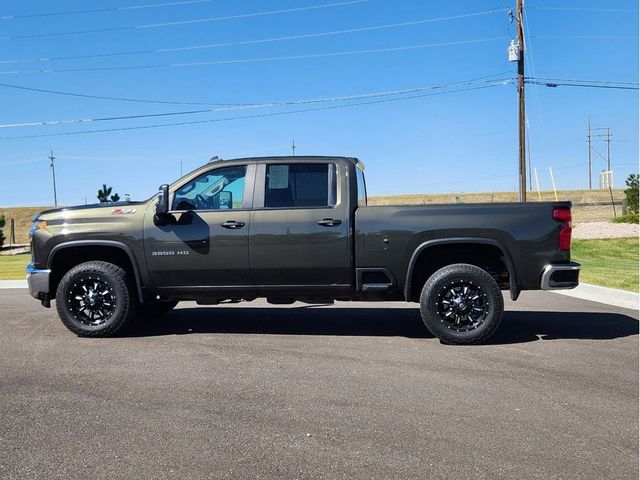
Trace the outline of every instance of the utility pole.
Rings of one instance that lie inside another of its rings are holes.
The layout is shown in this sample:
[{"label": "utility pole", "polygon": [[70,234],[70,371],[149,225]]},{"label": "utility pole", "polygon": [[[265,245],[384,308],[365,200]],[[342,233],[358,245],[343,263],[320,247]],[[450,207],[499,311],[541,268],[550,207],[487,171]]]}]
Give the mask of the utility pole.
[{"label": "utility pole", "polygon": [[607,128],[607,141],[606,139],[607,145],[607,171],[611,171],[611,137],[610,128]]},{"label": "utility pole", "polygon": [[295,151],[296,147],[295,142],[295,138],[294,140],[293,138],[291,147],[292,151],[292,156],[295,156]]},{"label": "utility pole", "polygon": [[589,115],[588,120],[588,170],[589,186],[589,190],[592,190],[592,157],[591,134],[591,119]]},{"label": "utility pole", "polygon": [[[531,167],[532,169],[531,161],[532,161],[530,145],[529,135],[527,135],[527,142],[526,140],[527,146],[528,173],[529,185],[529,191],[533,191],[532,182],[532,172]],[[529,132],[529,123],[527,119],[527,129]]]},{"label": "utility pole", "polygon": [[53,185],[54,199],[54,205],[56,206],[58,205],[57,198],[56,179],[55,172],[55,168],[54,161],[56,157],[53,154],[52,150],[51,149],[49,158],[51,162],[50,166],[52,170]]},{"label": "utility pole", "polygon": [[518,53],[518,60],[517,64],[518,70],[518,85],[519,107],[519,200],[526,203],[526,139],[525,96],[525,77],[524,79],[525,59],[523,25],[523,0],[516,0],[516,7],[517,29]]}]

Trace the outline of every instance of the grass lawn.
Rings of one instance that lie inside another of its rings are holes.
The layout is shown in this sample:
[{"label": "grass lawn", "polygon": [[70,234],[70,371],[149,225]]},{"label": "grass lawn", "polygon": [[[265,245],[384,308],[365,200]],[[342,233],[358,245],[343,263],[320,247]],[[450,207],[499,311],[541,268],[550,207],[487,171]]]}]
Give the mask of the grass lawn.
[{"label": "grass lawn", "polygon": [[21,254],[19,255],[12,255],[0,256],[0,280],[24,280],[26,277],[25,266],[30,262],[30,254]]},{"label": "grass lawn", "polygon": [[639,262],[639,247],[637,238],[622,238],[614,239],[573,240],[572,248],[572,259],[582,264],[579,281],[596,285],[638,292],[639,284],[638,266]]}]

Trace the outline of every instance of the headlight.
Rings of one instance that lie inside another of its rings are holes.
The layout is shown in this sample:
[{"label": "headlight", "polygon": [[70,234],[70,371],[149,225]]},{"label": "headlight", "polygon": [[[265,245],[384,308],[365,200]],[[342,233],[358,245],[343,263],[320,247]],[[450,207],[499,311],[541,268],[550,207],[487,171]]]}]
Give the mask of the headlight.
[{"label": "headlight", "polygon": [[32,238],[34,234],[37,230],[46,228],[47,226],[47,222],[43,220],[38,220],[33,223],[33,224],[29,231],[29,237]]}]

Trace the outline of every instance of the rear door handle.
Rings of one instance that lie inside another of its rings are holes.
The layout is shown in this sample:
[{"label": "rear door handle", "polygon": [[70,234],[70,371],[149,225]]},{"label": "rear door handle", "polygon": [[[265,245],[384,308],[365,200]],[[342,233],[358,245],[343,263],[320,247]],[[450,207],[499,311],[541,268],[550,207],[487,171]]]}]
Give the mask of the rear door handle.
[{"label": "rear door handle", "polygon": [[341,225],[342,221],[338,219],[336,219],[327,218],[317,221],[318,225],[330,227]]},{"label": "rear door handle", "polygon": [[230,220],[221,224],[222,228],[233,229],[238,229],[244,227],[245,223],[243,222],[239,222],[231,220]]}]

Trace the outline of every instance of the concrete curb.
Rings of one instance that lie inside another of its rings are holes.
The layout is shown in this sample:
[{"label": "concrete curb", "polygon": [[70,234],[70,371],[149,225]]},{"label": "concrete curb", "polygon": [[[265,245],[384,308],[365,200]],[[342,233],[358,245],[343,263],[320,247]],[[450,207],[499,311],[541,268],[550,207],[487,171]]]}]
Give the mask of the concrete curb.
[{"label": "concrete curb", "polygon": [[632,309],[637,311],[639,309],[640,297],[638,293],[588,284],[584,283],[580,283],[580,285],[574,289],[568,290],[562,290],[552,291],[555,293],[572,297],[606,304],[618,307]]},{"label": "concrete curb", "polygon": [[28,288],[27,281],[25,280],[0,280],[0,289],[11,289]]}]

